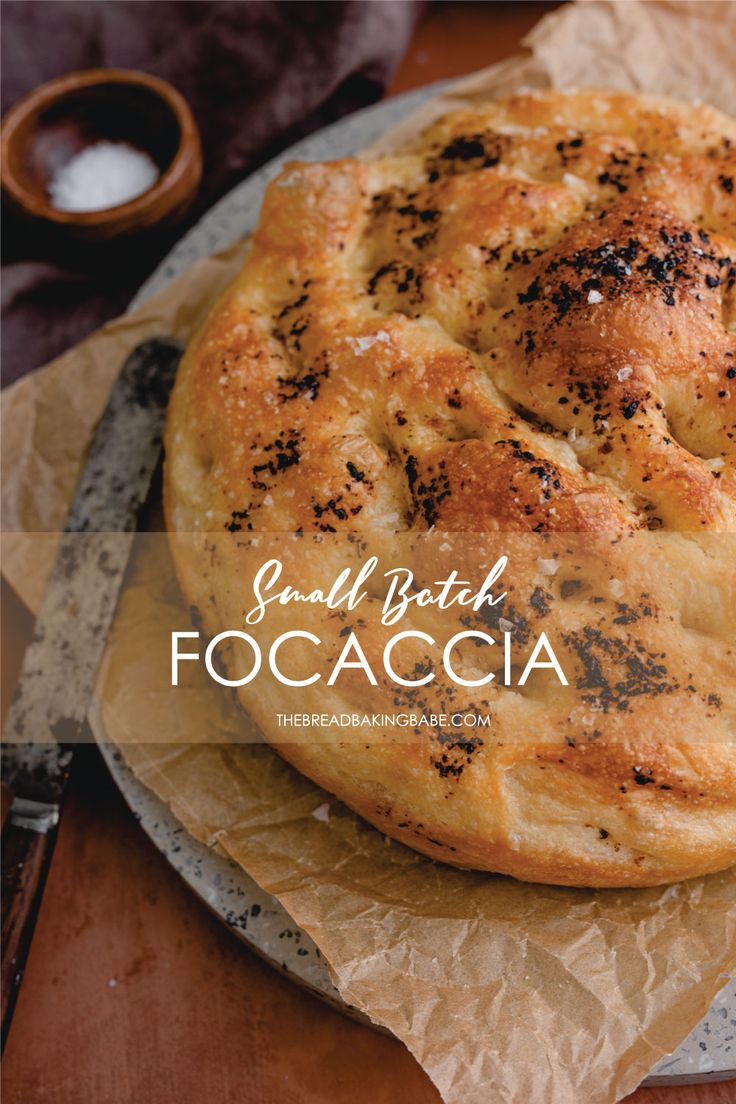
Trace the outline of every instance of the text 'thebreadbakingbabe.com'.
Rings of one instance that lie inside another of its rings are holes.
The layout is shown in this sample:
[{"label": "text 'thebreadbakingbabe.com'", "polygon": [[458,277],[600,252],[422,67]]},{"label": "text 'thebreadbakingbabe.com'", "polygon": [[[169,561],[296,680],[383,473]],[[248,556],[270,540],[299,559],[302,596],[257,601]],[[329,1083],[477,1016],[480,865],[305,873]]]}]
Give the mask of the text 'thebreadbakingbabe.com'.
[{"label": "text 'thebreadbakingbabe.com'", "polygon": [[492,720],[491,713],[460,712],[431,714],[407,713],[365,713],[276,713],[276,719],[279,727],[312,728],[338,727],[343,728],[367,727],[384,728],[388,726],[403,728],[439,728],[454,727],[459,728],[490,727]]}]

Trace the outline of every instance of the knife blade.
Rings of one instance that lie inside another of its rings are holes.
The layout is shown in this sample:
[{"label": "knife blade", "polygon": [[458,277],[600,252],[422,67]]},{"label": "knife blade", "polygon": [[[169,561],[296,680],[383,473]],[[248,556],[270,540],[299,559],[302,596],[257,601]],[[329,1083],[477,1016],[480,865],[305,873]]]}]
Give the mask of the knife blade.
[{"label": "knife blade", "polygon": [[139,345],[125,362],[114,385],[82,471],[37,617],[33,637],[26,651],[17,687],[3,731],[2,762],[3,780],[14,796],[2,834],[2,1046],[6,1040],[48,871],[75,743],[85,735],[86,715],[134,538],[140,511],[147,498],[160,456],[165,412],[170,391],[183,348],[179,342],[169,337],[152,339]]}]

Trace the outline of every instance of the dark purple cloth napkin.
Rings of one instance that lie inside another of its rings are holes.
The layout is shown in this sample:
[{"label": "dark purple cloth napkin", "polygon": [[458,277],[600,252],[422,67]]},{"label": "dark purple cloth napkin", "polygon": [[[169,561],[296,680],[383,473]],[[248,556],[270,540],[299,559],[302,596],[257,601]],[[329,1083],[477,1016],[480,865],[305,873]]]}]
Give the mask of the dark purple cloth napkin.
[{"label": "dark purple cloth napkin", "polygon": [[[205,166],[202,188],[187,221],[176,228],[177,237],[217,199],[260,164],[303,135],[379,98],[406,48],[420,4],[412,0],[350,0],[343,2],[275,2],[268,0],[159,0],[153,4],[124,0],[7,0],[3,4],[2,67],[2,111],[42,82],[75,69],[106,66],[138,68],[165,77],[188,99],[201,129]],[[152,237],[132,250],[123,249],[86,257],[51,254],[42,237],[5,213],[2,284],[2,376],[5,384],[52,358],[124,309],[136,289],[172,244],[172,237]]]}]

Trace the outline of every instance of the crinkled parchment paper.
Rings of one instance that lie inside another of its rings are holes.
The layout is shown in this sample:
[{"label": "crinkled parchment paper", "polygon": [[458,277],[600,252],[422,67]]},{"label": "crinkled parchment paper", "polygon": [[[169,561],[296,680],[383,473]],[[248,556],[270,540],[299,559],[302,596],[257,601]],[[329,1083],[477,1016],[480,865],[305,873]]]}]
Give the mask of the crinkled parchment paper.
[{"label": "crinkled parchment paper", "polygon": [[[169,689],[168,636],[186,617],[165,553],[150,554],[154,542],[141,547],[123,597],[98,687],[106,735],[120,744],[137,775],[165,800],[193,835],[226,852],[281,901],[320,946],[343,997],[402,1038],[451,1104],[605,1104],[632,1090],[661,1056],[675,1048],[700,1018],[736,963],[736,870],[658,890],[594,891],[535,886],[438,865],[385,838],[257,743],[227,744],[247,721],[210,681],[190,685],[182,695]],[[157,332],[186,336],[239,266],[242,248],[199,264],[138,311],[112,323],[57,361],[13,386],[4,400],[4,529],[18,531],[5,548],[4,573],[30,606],[36,605],[54,539],[42,540],[38,531],[59,529],[78,473],[81,457],[118,366],[134,345]],[[548,16],[529,36],[529,54],[478,74],[420,113],[423,120],[456,103],[504,94],[522,85],[566,87],[592,85],[644,89],[709,100],[728,111],[736,107],[736,79],[730,56],[736,5],[721,3],[607,3],[591,0]],[[162,745],[135,744],[136,732],[160,731]],[[327,823],[312,814],[327,801],[331,812]]]}]

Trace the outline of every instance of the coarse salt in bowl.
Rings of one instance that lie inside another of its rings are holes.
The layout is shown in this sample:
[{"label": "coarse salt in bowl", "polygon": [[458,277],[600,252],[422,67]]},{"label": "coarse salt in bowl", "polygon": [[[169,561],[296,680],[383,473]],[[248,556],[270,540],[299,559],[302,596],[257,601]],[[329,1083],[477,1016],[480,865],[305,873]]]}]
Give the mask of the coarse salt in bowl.
[{"label": "coarse salt in bowl", "polygon": [[155,76],[134,70],[100,69],[71,73],[41,86],[12,107],[4,119],[1,139],[3,192],[9,207],[48,227],[48,232],[87,242],[105,241],[177,221],[193,201],[202,178],[202,160],[199,133],[189,106],[175,88]]},{"label": "coarse salt in bowl", "polygon": [[113,142],[102,140],[85,148],[57,170],[49,183],[48,190],[51,201],[59,211],[97,211],[116,206],[139,196],[152,187],[160,175],[159,169],[148,154],[124,142]]}]

